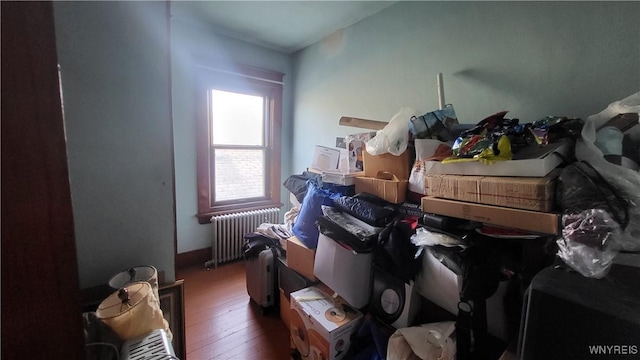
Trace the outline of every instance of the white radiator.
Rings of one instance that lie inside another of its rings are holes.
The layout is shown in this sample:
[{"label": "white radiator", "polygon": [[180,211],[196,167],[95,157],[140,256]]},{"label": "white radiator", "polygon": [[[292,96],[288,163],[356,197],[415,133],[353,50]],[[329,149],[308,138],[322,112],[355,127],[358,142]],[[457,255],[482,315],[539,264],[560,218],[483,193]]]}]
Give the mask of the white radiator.
[{"label": "white radiator", "polygon": [[279,223],[279,208],[266,208],[268,209],[255,210],[215,216],[211,218],[213,230],[212,261],[206,263],[205,267],[217,266],[217,264],[241,258],[243,257],[242,246],[244,241],[243,236],[247,233],[254,232],[258,226],[264,223],[270,223],[275,224]]},{"label": "white radiator", "polygon": [[123,344],[120,358],[124,360],[159,360],[178,359],[175,355],[173,348],[164,329],[158,329],[145,336],[140,338],[127,341]]}]

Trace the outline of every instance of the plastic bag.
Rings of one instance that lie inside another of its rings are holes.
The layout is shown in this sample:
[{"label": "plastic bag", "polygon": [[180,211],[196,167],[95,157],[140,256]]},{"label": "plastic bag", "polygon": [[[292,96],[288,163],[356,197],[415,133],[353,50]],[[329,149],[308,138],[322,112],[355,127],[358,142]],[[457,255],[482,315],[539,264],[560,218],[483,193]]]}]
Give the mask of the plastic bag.
[{"label": "plastic bag", "polygon": [[319,231],[315,223],[318,217],[322,216],[322,205],[332,206],[334,202],[340,195],[339,193],[334,193],[328,190],[322,189],[317,182],[317,180],[311,179],[307,182],[307,192],[303,200],[301,209],[292,230],[295,236],[306,246],[311,249],[315,249],[318,243]]},{"label": "plastic bag", "polygon": [[626,200],[619,195],[617,190],[608,182],[602,176],[602,175],[586,162],[574,162],[565,167],[559,176],[557,190],[557,201],[565,213],[569,214],[578,213],[591,209],[601,209],[605,211],[619,224],[625,224],[629,222],[628,209]]},{"label": "plastic bag", "polygon": [[417,327],[411,327],[398,329],[389,339],[387,351],[387,360],[407,360],[411,359],[434,360],[454,360],[456,353],[456,345],[455,340],[450,337],[455,329],[455,323],[451,321],[425,324]]},{"label": "plastic bag", "polygon": [[415,279],[422,267],[422,260],[421,256],[416,256],[417,247],[411,243],[410,238],[413,232],[410,222],[395,220],[386,227],[378,236],[378,245],[375,256],[376,260],[376,265],[389,274],[393,274],[406,283]]},{"label": "plastic bag", "polygon": [[613,261],[618,252],[616,243],[620,238],[620,229],[618,224],[611,218],[607,212],[601,209],[590,209],[579,213],[563,215],[562,221],[563,225],[562,238],[556,241],[559,248],[558,255],[565,263],[585,277],[600,278],[606,276]]},{"label": "plastic bag", "polygon": [[394,210],[389,207],[384,207],[367,201],[358,197],[342,196],[344,197],[339,197],[334,201],[335,207],[372,226],[377,227],[384,227],[392,220],[395,214]]},{"label": "plastic bag", "polygon": [[411,118],[420,114],[415,110],[408,107],[402,107],[392,118],[386,126],[382,129],[377,131],[376,136],[366,143],[366,151],[372,155],[378,155],[389,153],[399,157],[407,148],[409,137],[409,123]]},{"label": "plastic bag", "polygon": [[409,179],[408,190],[416,193],[426,195],[426,177],[434,164],[429,162],[431,160],[441,160],[447,157],[451,156],[451,147],[447,144],[438,140],[432,139],[415,139],[416,160],[414,163]]},{"label": "plastic bag", "polygon": [[409,129],[415,139],[437,139],[443,141],[452,141],[456,137],[452,135],[450,131],[452,127],[459,123],[452,104],[447,104],[443,109],[435,110],[421,116],[415,116],[410,119]]},{"label": "plastic bag", "polygon": [[468,162],[473,161],[478,161],[484,164],[492,164],[499,161],[510,160],[513,158],[510,141],[507,136],[500,136],[497,141],[494,140],[489,137],[480,135],[472,135],[465,137],[458,137],[452,145],[452,149],[454,156],[444,159],[442,163]]},{"label": "plastic bag", "polygon": [[352,216],[342,212],[334,207],[322,206],[323,215],[362,241],[367,241],[371,239],[371,237],[376,236],[381,231],[374,228]]},{"label": "plastic bag", "polygon": [[419,227],[421,228],[416,229],[416,234],[411,236],[411,241],[414,245],[419,246],[431,246],[440,245],[448,247],[460,246],[464,248],[467,245],[462,241],[446,234],[435,232],[430,231],[425,228]]},{"label": "plastic bag", "polygon": [[640,113],[640,91],[624,99],[612,103],[603,111],[588,117],[582,130],[581,137],[577,142],[575,151],[577,160],[589,163],[610,185],[616,189],[621,197],[626,199],[628,210],[628,224],[621,224],[621,238],[619,244],[621,250],[632,251],[640,251],[640,175],[637,171],[614,164],[606,160],[601,150],[595,145],[596,139],[596,131],[617,115],[629,113]]}]

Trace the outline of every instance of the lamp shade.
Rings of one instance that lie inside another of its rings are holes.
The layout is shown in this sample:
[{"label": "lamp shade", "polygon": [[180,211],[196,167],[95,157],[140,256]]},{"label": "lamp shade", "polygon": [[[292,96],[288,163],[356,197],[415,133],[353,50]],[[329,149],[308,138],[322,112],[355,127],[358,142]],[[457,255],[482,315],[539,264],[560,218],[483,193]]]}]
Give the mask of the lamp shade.
[{"label": "lamp shade", "polygon": [[162,329],[169,332],[168,323],[164,320],[162,310],[160,309],[158,300],[153,294],[152,286],[147,282],[136,282],[128,285],[111,294],[111,295],[101,302],[96,312],[97,317],[107,325],[123,340],[128,340],[145,335],[156,329]]},{"label": "lamp shade", "polygon": [[122,271],[111,278],[108,283],[111,288],[116,289],[120,289],[131,283],[143,281],[150,283],[154,294],[159,301],[158,286],[158,273],[156,267],[149,265],[143,265],[141,266],[136,266]]}]

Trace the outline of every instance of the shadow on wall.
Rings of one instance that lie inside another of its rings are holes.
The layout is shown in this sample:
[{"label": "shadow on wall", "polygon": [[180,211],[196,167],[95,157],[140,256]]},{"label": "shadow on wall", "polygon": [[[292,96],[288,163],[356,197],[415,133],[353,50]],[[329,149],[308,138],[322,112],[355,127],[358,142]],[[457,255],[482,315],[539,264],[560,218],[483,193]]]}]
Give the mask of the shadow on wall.
[{"label": "shadow on wall", "polygon": [[533,74],[523,74],[522,72],[508,71],[501,71],[497,68],[476,68],[474,69],[467,69],[453,73],[452,75],[487,87],[500,93],[505,92],[509,93],[514,97],[522,97],[526,95],[532,95],[526,93],[527,85],[531,80]]}]

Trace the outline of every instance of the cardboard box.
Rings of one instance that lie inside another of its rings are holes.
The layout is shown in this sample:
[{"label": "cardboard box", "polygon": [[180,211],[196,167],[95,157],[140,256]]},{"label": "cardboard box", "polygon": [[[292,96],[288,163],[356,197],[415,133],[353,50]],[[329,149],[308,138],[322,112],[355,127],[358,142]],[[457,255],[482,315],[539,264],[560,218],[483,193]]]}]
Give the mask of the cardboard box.
[{"label": "cardboard box", "polygon": [[470,220],[539,233],[550,234],[558,234],[560,228],[559,224],[560,216],[555,213],[538,212],[527,210],[509,208],[444,199],[426,196],[421,199],[422,211],[427,212]]},{"label": "cardboard box", "polygon": [[411,171],[410,156],[409,151],[406,151],[399,156],[396,156],[389,153],[378,155],[370,155],[367,151],[363,151],[364,176],[367,177],[375,178],[379,171],[385,171],[393,174],[401,180],[408,180]]},{"label": "cardboard box", "polygon": [[290,327],[290,302],[288,298],[282,289],[279,290],[280,296],[280,304],[279,302],[280,310],[280,315],[281,319],[287,328],[288,330]]},{"label": "cardboard box", "polygon": [[343,358],[347,353],[350,346],[350,336],[357,331],[363,317],[362,313],[347,304],[339,297],[334,299],[316,287],[310,287],[291,294],[290,333],[296,346],[303,359],[321,359],[334,360]]},{"label": "cardboard box", "polygon": [[563,158],[571,158],[574,148],[574,144],[570,141],[565,141],[551,144],[543,148],[532,147],[526,151],[521,151],[517,153],[513,160],[501,161],[490,165],[486,165],[476,161],[468,162],[448,163],[444,164],[438,161],[425,161],[425,167],[430,174],[468,175],[481,176],[506,176],[529,177],[543,177],[550,173],[563,162]]},{"label": "cardboard box", "polygon": [[378,174],[378,176],[374,178],[366,177],[359,177],[355,178],[355,192],[358,193],[366,192],[380,197],[392,203],[400,203],[405,201],[408,184],[408,180],[398,180],[398,178],[388,172],[384,174]]},{"label": "cardboard box", "polygon": [[561,171],[557,169],[544,177],[489,177],[434,174],[426,176],[425,187],[426,195],[456,200],[523,209],[546,212],[551,211],[554,205],[554,198],[557,178]]},{"label": "cardboard box", "polygon": [[310,286],[317,284],[317,282],[311,280],[306,278],[297,272],[292,269],[288,266],[286,258],[279,257],[277,261],[278,271],[278,284],[280,289],[288,300],[291,293]]},{"label": "cardboard box", "polygon": [[294,236],[287,239],[287,264],[289,268],[297,272],[312,281],[318,281],[313,272],[315,257],[315,249],[310,249],[303,244],[298,238]]}]

